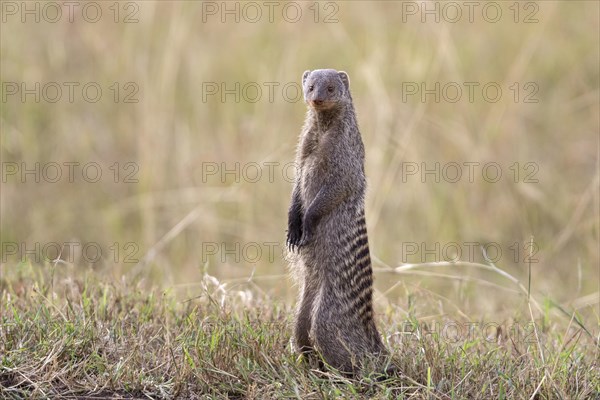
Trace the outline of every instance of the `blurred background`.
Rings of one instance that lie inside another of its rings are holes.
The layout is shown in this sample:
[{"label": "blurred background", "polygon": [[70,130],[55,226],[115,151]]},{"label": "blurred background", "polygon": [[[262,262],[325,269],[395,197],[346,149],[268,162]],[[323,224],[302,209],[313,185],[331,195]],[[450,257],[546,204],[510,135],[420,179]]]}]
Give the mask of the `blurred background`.
[{"label": "blurred background", "polygon": [[485,264],[482,246],[494,264],[527,286],[530,266],[532,293],[583,313],[598,315],[599,269],[599,4],[595,2],[416,2],[275,2],[271,3],[162,1],[77,3],[15,2],[2,2],[1,223],[3,275],[27,265],[48,269],[60,257],[55,267],[73,274],[98,271],[109,279],[145,279],[152,284],[192,295],[205,272],[234,288],[262,291],[291,304],[296,290],[287,275],[284,242],[294,172],[291,164],[305,112],[299,81],[306,69],[331,68],[347,71],[365,147],[368,184],[367,218],[376,277],[378,308],[396,304],[402,310],[431,308],[441,313],[454,310],[498,315],[523,301],[514,283],[496,273],[465,265],[420,266],[398,275],[385,270],[405,264],[458,260]]}]

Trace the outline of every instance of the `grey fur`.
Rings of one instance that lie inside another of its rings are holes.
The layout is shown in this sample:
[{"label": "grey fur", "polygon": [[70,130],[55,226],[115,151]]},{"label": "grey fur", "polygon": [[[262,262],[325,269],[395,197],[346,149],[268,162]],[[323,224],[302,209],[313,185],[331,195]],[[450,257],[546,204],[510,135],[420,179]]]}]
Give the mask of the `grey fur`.
[{"label": "grey fur", "polygon": [[344,372],[357,372],[368,359],[387,354],[375,325],[372,304],[373,280],[364,209],[366,182],[364,170],[364,147],[358,127],[349,86],[349,79],[347,73],[329,69],[304,72],[302,79],[304,95],[308,110],[298,145],[296,159],[296,178],[289,211],[287,245],[292,252],[297,251],[299,255],[293,265],[300,288],[293,341],[297,350],[303,353],[319,352],[327,364]]}]

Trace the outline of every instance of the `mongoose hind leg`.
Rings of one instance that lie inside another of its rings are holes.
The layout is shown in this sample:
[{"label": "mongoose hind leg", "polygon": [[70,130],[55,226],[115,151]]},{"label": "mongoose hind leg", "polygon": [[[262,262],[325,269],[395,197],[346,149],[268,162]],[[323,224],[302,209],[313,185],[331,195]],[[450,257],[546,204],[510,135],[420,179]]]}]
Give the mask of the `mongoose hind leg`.
[{"label": "mongoose hind leg", "polygon": [[346,341],[338,337],[331,335],[331,332],[324,332],[318,329],[315,331],[315,345],[319,352],[322,358],[328,366],[334,368],[344,375],[353,376],[358,370],[357,362],[358,358],[356,353],[351,351]]},{"label": "mongoose hind leg", "polygon": [[340,315],[331,314],[331,310],[336,308],[331,302],[327,309],[319,307],[313,318],[313,333],[314,347],[321,355],[328,365],[340,371],[343,375],[355,377],[359,372],[387,374],[387,370],[389,358],[389,353],[378,334],[373,321],[364,321],[365,329],[347,323],[353,319]]},{"label": "mongoose hind leg", "polygon": [[[294,343],[298,352],[303,353],[310,353],[313,349],[313,344],[310,338],[310,334],[312,323],[312,310],[315,298],[315,294],[316,290],[305,289],[301,291],[301,298],[298,306],[294,330]],[[305,283],[306,287],[310,282],[306,281]]]},{"label": "mongoose hind leg", "polygon": [[312,334],[315,348],[320,354],[326,364],[336,369],[340,372],[346,375],[352,375],[358,371],[359,367],[358,363],[362,358],[364,354],[364,343],[366,338],[356,334],[362,330],[347,325],[348,320],[336,314],[335,310],[340,308],[328,295],[319,298],[320,303],[316,309],[313,318],[313,323]]}]

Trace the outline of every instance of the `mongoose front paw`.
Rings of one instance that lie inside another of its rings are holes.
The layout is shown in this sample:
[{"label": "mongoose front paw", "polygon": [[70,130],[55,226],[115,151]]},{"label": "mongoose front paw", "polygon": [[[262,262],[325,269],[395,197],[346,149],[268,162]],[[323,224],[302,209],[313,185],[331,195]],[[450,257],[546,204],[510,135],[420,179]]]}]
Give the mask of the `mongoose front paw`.
[{"label": "mongoose front paw", "polygon": [[293,252],[299,249],[302,236],[302,230],[298,227],[290,227],[290,228],[287,233],[287,238],[286,243],[289,251]]},{"label": "mongoose front paw", "polygon": [[298,247],[301,248],[306,245],[307,245],[312,241],[313,237],[312,231],[305,229],[300,241],[299,242]]}]

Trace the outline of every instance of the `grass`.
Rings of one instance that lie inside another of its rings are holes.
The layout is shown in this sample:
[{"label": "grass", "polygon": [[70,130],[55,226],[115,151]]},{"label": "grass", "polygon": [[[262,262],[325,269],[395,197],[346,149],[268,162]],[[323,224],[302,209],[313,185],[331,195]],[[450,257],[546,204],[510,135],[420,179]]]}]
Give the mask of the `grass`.
[{"label": "grass", "polygon": [[[277,398],[393,397],[418,398],[598,398],[600,316],[600,163],[599,159],[600,103],[600,3],[591,1],[496,2],[502,9],[502,20],[491,23],[482,18],[480,5],[470,23],[466,5],[459,23],[402,14],[407,1],[337,2],[337,23],[324,23],[333,4],[319,2],[321,21],[314,22],[314,2],[299,2],[305,18],[293,24],[276,15],[274,22],[221,21],[220,14],[203,21],[203,2],[152,0],[122,5],[121,18],[137,8],[137,23],[114,22],[113,2],[100,2],[104,15],[96,24],[84,21],[78,7],[72,24],[64,7],[62,20],[52,23],[3,11],[0,40],[0,81],[25,84],[28,89],[54,81],[65,90],[57,103],[9,94],[0,104],[2,180],[0,194],[0,398],[91,396]],[[288,277],[283,245],[291,184],[282,167],[292,160],[305,109],[301,101],[287,101],[278,88],[298,82],[304,70],[325,67],[347,70],[366,152],[367,195],[366,215],[375,270],[375,306],[379,326],[402,374],[385,382],[339,380],[299,363],[288,347],[295,290]],[[71,181],[65,166],[58,181],[4,174],[9,164],[32,170],[36,164],[98,163],[103,175],[99,182],[86,182],[79,167]],[[261,100],[203,95],[204,83],[229,88],[254,82],[264,89]],[[458,102],[406,95],[406,84],[432,89],[437,84],[463,87],[463,96]],[[408,166],[431,168],[463,165],[461,181],[407,174]],[[73,103],[67,99],[67,82],[99,84],[104,94],[97,103],[85,101],[77,89]],[[504,94],[498,102],[486,101],[478,90],[470,102],[464,82],[499,84]],[[479,166],[471,182],[464,163],[496,163],[504,173],[498,182],[486,182]],[[206,174],[208,166],[229,170],[262,164],[262,179]],[[138,103],[124,103],[133,82]],[[279,83],[271,102],[265,83]],[[264,162],[277,162],[272,180]],[[533,87],[536,103],[524,102]],[[3,7],[23,6],[21,2],[2,2]],[[536,22],[522,22],[534,10]],[[87,258],[82,248],[93,244]]]},{"label": "grass", "polygon": [[[208,274],[198,285],[195,297],[185,298],[169,290],[148,289],[142,282],[106,281],[92,271],[78,279],[50,264],[45,270],[22,263],[9,277],[1,280],[2,328],[0,332],[0,385],[3,397],[7,399],[60,397],[67,398],[225,398],[237,399],[326,398],[487,399],[491,398],[580,399],[599,398],[600,386],[598,336],[591,336],[575,323],[576,316],[545,322],[543,315],[528,320],[524,314],[509,321],[477,321],[462,317],[434,321],[417,317],[411,312],[405,317],[397,310],[389,309],[379,316],[379,327],[394,355],[393,362],[401,373],[380,382],[372,375],[353,380],[311,368],[289,350],[291,311],[289,305],[249,290],[222,283]],[[523,309],[528,310],[527,301],[524,295]],[[538,315],[529,308],[530,316]]]}]

